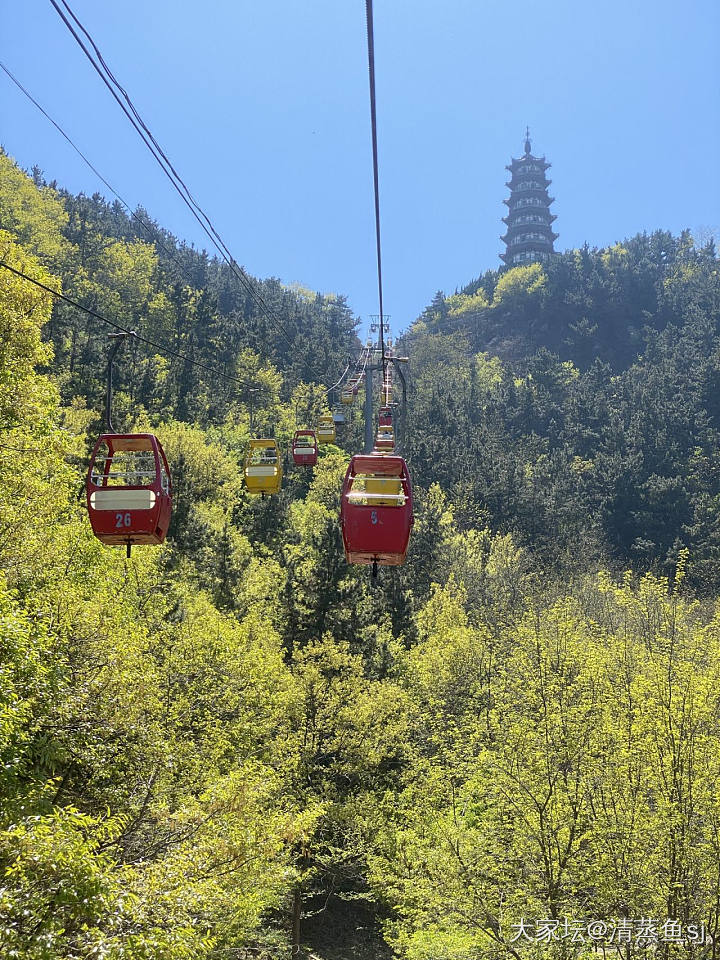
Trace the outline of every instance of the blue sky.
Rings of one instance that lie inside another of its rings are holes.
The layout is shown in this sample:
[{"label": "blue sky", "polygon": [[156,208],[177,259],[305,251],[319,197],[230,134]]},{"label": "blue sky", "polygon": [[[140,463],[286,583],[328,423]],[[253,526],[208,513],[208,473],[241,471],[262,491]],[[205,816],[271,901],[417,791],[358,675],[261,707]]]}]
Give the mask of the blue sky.
[{"label": "blue sky", "polygon": [[[440,288],[448,293],[499,263],[507,162],[521,153],[525,124],[530,125],[534,151],[550,159],[559,249],[604,245],[646,229],[720,231],[720,4],[715,0],[607,0],[599,5],[566,0],[375,0],[375,20],[381,203],[386,309],[396,332],[409,324]],[[232,252],[252,274],[347,295],[351,307],[364,318],[377,312],[365,20],[363,0],[212,0],[204,4],[175,0],[126,0],[114,4],[76,0],[71,4]],[[178,236],[205,247],[204,237],[46,0],[3,5],[0,56],[131,205],[141,204]],[[35,108],[0,73],[0,142],[26,169],[35,164],[71,191],[107,192]]]}]

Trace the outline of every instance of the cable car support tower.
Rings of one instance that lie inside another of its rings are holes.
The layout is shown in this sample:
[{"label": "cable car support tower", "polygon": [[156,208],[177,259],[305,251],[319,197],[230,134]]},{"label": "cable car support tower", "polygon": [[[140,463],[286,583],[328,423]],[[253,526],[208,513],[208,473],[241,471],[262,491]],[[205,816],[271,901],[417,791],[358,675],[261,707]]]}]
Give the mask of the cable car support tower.
[{"label": "cable car support tower", "polygon": [[398,374],[402,388],[402,416],[404,422],[406,413],[407,390],[405,377],[401,365],[408,362],[408,357],[397,357],[386,351],[384,347],[384,334],[388,317],[380,315],[372,318],[374,322],[370,328],[377,326],[378,330],[378,338],[377,345],[372,349],[376,359],[369,360],[365,366],[364,431],[364,453],[369,454],[373,452],[375,440],[373,406],[374,372],[382,372],[383,393],[384,393],[390,364]]}]

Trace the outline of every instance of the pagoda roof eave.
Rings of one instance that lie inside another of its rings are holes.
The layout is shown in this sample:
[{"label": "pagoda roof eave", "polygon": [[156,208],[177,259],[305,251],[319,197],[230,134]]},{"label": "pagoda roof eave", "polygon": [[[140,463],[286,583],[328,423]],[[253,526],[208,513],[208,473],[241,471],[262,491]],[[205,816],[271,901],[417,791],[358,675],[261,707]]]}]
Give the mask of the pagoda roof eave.
[{"label": "pagoda roof eave", "polygon": [[542,252],[552,252],[552,241],[548,239],[544,241],[534,240],[530,240],[508,243],[508,248],[514,251],[525,249],[536,249]]},{"label": "pagoda roof eave", "polygon": [[[530,230],[543,233],[543,239],[547,237],[547,242],[550,242],[550,236],[558,236],[554,232],[549,229],[547,225],[538,223],[524,223],[508,225],[505,235],[501,239],[507,243],[507,239],[516,234],[522,234]],[[543,232],[547,229],[547,235]]]},{"label": "pagoda roof eave", "polygon": [[511,165],[506,165],[506,169],[511,170],[522,163],[529,162],[535,163],[542,166],[545,170],[552,165],[546,161],[544,157],[536,157],[532,155],[526,155],[520,158],[511,158]]},{"label": "pagoda roof eave", "polygon": [[552,181],[546,181],[542,183],[541,187],[532,187],[526,191],[517,189],[526,181],[522,180],[518,180],[517,182],[510,181],[505,184],[512,192],[526,193],[540,192],[544,192]]}]

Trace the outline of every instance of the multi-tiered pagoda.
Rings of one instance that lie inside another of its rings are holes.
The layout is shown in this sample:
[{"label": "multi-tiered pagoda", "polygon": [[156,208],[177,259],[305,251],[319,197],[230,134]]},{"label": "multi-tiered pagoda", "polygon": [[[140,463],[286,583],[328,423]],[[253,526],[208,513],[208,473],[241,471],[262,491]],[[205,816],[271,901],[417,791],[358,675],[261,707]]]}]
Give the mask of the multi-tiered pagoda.
[{"label": "multi-tiered pagoda", "polygon": [[512,159],[507,169],[512,175],[506,185],[510,190],[510,197],[503,202],[509,207],[508,215],[503,220],[507,227],[505,235],[501,237],[507,248],[506,252],[500,255],[506,266],[510,267],[535,261],[546,262],[554,252],[553,243],[558,235],[552,231],[551,224],[557,218],[549,211],[554,199],[548,196],[548,188],[551,182],[546,176],[546,170],[551,166],[544,158],[532,155],[530,137],[527,129],[524,156],[519,159]]}]

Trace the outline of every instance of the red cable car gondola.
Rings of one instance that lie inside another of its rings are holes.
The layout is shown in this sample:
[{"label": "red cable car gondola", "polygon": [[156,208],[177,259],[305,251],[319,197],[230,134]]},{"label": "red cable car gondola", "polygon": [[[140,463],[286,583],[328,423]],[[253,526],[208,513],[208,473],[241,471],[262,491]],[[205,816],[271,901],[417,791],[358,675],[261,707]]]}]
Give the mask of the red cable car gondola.
[{"label": "red cable car gondola", "polygon": [[309,466],[313,466],[317,463],[318,455],[318,446],[314,430],[296,430],[292,445],[292,451],[293,461],[296,465]]},{"label": "red cable car gondola", "polygon": [[414,519],[411,484],[407,464],[401,456],[368,454],[353,456],[344,479],[341,503],[341,525],[347,563],[372,564],[375,576],[378,565],[397,566],[404,562]]},{"label": "red cable car gondola", "polygon": [[107,432],[100,437],[93,448],[86,481],[86,499],[89,518],[94,535],[102,542],[109,545],[126,545],[128,558],[133,544],[159,544],[164,541],[168,531],[172,508],[171,478],[167,460],[159,440],[150,433],[119,434],[114,431],[111,418],[112,396],[112,368],[115,355],[127,336],[135,337],[134,333],[124,332],[110,335],[113,342],[108,358],[105,418]]},{"label": "red cable car gondola", "polygon": [[126,545],[129,557],[131,545],[139,544],[159,544],[164,541],[169,527],[172,504],[170,472],[162,446],[153,434],[104,434],[98,440],[93,450],[86,483],[87,506],[93,533],[102,542],[109,545]]},{"label": "red cable car gondola", "polygon": [[378,421],[380,427],[384,426],[389,427],[393,427],[392,412],[391,406],[381,406],[379,410]]}]

